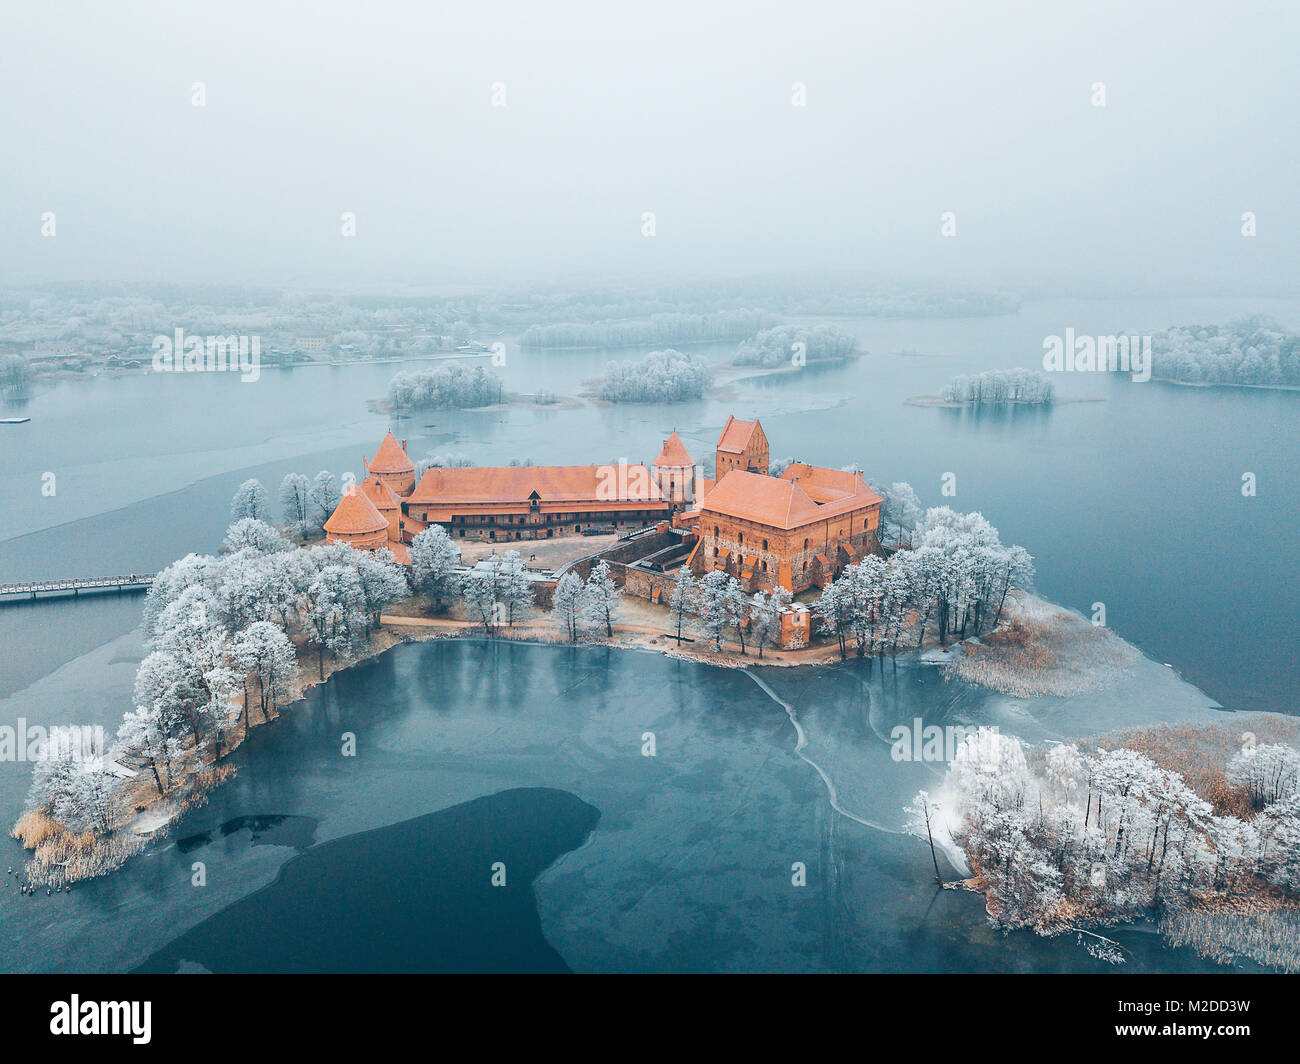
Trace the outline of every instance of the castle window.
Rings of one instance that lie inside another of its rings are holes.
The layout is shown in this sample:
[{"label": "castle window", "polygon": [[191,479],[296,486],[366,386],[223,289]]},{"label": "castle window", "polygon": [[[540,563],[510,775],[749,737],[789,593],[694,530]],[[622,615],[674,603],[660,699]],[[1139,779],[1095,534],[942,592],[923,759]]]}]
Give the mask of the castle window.
[{"label": "castle window", "polygon": [[767,551],[768,547],[768,542],[765,538],[762,542],[762,549]]}]

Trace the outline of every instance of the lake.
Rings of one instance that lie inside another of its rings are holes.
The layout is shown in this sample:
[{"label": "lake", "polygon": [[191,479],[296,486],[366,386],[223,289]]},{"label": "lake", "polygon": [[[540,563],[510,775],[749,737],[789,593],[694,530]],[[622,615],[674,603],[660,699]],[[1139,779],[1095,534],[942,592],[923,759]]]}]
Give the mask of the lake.
[{"label": "lake", "polygon": [[[1074,328],[1077,334],[1150,333],[1175,323],[1222,321],[1260,311],[1300,328],[1300,302],[1262,299],[1032,302],[1016,316],[954,320],[837,320],[870,354],[849,363],[730,384],[722,396],[671,406],[523,407],[390,418],[366,411],[398,366],[372,365],[265,372],[255,385],[220,375],[97,378],[42,387],[16,413],[33,421],[0,429],[0,574],[10,579],[152,571],[188,552],[216,549],[239,481],[258,475],[274,494],[284,472],[356,471],[390,424],[416,458],[435,450],[462,450],[483,465],[519,457],[545,463],[651,460],[674,427],[698,461],[706,458],[728,413],[762,419],[774,453],[839,467],[854,461],[877,478],[911,481],[926,504],[978,510],[1036,557],[1040,593],[1087,614],[1103,602],[1110,627],[1226,708],[1294,712],[1297,494],[1294,471],[1300,400],[1294,393],[1186,388],[1098,375],[1059,375],[1058,394],[1104,400],[991,413],[906,406],[907,396],[938,392],[954,374],[1040,363],[1043,337]],[[397,750],[416,782],[389,793],[390,775],[362,783],[325,758],[345,719],[375,709],[374,696],[341,677],[241,749],[242,771],[180,835],[207,833],[239,871],[195,893],[178,850],[153,853],[66,899],[12,899],[82,938],[60,945],[7,921],[4,968],[132,967],[168,945],[141,933],[156,904],[172,928],[191,928],[270,885],[298,848],[251,843],[243,827],[223,836],[219,826],[253,816],[303,816],[331,826],[316,844],[438,813],[514,789],[563,790],[598,811],[594,841],[618,833],[621,818],[666,826],[698,804],[715,818],[658,850],[635,838],[617,892],[556,894],[568,873],[597,850],[558,836],[547,843],[557,862],[536,888],[544,935],[569,967],[627,964],[695,970],[761,958],[767,967],[799,966],[816,940],[811,966],[832,969],[872,956],[882,967],[953,957],[977,970],[1080,964],[1077,950],[1032,942],[1013,960],[988,935],[975,898],[924,891],[927,856],[912,842],[831,811],[817,775],[794,753],[789,718],[749,679],[642,655],[613,655],[621,663],[580,670],[565,709],[518,720],[538,676],[566,675],[565,651],[531,647],[524,663],[486,657],[472,667],[473,692],[441,696],[430,718],[409,707],[390,718],[412,744],[431,720],[479,721],[445,737],[448,758],[461,740],[482,764],[457,771],[452,784]],[[0,689],[4,723],[115,723],[129,704],[140,599],[111,597],[0,607]],[[587,714],[601,715],[612,703],[587,700],[607,669],[627,678],[629,699],[662,689],[682,699],[673,727],[700,717],[702,766],[675,781],[682,789],[664,809],[587,789],[582,769],[623,777],[640,759],[601,769],[610,751],[573,746]],[[632,358],[642,351],[528,352],[507,343],[506,388],[571,394],[609,358]],[[765,894],[788,880],[796,850],[857,884],[847,897],[822,895],[820,916],[802,908],[812,894]],[[666,926],[713,889],[734,949]],[[0,764],[0,816],[15,818],[31,775],[28,765]],[[428,690],[442,691],[448,670],[471,670],[469,649],[421,666]],[[635,899],[639,923],[623,945],[604,943],[600,929]],[[711,851],[733,858],[734,874],[693,867],[683,855]],[[453,839],[476,814],[464,810],[427,835]],[[323,713],[331,723],[316,754],[301,730]],[[763,919],[724,912],[739,897],[768,913]],[[362,670],[397,668],[385,662],[425,657],[404,647]],[[505,716],[518,729],[519,756],[502,745]],[[57,921],[48,902],[92,908]],[[734,344],[697,348],[715,361],[729,358]],[[664,868],[703,878],[689,893]],[[1256,474],[1258,495],[1241,496],[1242,473]],[[956,496],[940,496],[943,474],[955,474]],[[578,768],[557,770],[558,743]],[[53,497],[40,490],[47,472],[57,476]],[[665,942],[652,949],[657,912]],[[842,955],[824,942],[843,933]],[[911,935],[912,952],[889,945]]]}]

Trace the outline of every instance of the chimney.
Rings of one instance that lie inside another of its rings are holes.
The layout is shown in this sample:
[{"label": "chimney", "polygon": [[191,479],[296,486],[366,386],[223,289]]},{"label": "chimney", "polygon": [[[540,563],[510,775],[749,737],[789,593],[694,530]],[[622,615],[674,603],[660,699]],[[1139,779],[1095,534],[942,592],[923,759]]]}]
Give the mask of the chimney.
[{"label": "chimney", "polygon": [[405,454],[407,451],[407,442],[404,438],[401,442],[402,449]]}]

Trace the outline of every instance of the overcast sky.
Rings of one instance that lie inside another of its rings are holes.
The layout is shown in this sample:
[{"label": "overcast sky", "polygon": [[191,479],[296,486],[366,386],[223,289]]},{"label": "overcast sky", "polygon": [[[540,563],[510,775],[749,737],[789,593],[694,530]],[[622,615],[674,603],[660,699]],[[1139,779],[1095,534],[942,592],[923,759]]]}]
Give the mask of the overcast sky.
[{"label": "overcast sky", "polygon": [[[1106,292],[1140,289],[1264,291],[1295,287],[1300,270],[1300,3],[1173,2],[730,2],[578,3],[488,0],[412,3],[22,3],[0,0],[0,280],[182,280],[356,286],[651,275],[853,269]],[[356,212],[356,237],[340,235],[342,212]],[[1243,212],[1256,212],[1258,236],[1241,236]],[[944,211],[956,213],[956,237],[940,236]],[[55,212],[56,237],[40,235],[45,211]],[[655,237],[641,236],[645,211],[655,212]],[[207,106],[192,106],[193,83],[203,82]],[[792,105],[794,83],[806,85],[806,107]],[[504,83],[505,107],[493,107],[493,83]],[[1105,83],[1105,107],[1093,106],[1095,82]]]}]

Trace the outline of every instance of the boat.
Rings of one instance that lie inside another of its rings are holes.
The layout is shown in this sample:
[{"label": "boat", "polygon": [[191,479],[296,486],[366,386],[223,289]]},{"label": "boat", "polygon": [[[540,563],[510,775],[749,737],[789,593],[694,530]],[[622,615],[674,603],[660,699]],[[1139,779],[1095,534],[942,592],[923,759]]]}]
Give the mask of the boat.
[{"label": "boat", "polygon": [[22,424],[30,421],[31,417],[11,417],[7,418],[0,418],[0,424]]}]

